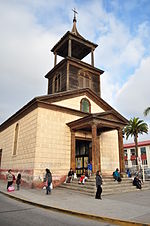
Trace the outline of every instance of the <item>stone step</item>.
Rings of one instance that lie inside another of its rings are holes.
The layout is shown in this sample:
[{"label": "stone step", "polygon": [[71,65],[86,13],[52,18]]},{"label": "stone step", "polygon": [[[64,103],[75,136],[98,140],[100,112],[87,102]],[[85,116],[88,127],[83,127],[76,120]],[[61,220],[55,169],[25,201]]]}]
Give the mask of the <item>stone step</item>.
[{"label": "stone step", "polygon": [[92,186],[84,184],[85,185],[81,184],[74,184],[68,183],[70,184],[64,184],[60,185],[60,187],[64,186],[63,187],[73,188],[71,187],[75,188],[79,188],[84,189],[82,188],[91,189],[95,189],[95,185],[92,185]]},{"label": "stone step", "polygon": [[[116,190],[118,189],[113,190],[115,189],[105,190],[103,189],[102,195],[105,196],[105,195],[109,195],[119,193],[124,193],[128,192],[141,191],[134,186],[131,186],[129,189],[125,188],[127,189]],[[85,195],[92,196],[94,197],[96,192],[96,190],[89,191],[88,189],[88,191],[84,189],[79,189],[75,188],[69,189],[71,188],[67,187],[62,188],[64,187],[60,187],[56,189],[65,189],[72,190],[74,192],[80,193]],[[150,189],[150,186],[146,186],[141,188],[143,189],[141,190],[146,190]]]},{"label": "stone step", "polygon": [[[95,184],[90,184],[87,182],[83,185],[84,184],[70,183],[62,184],[61,187],[63,184],[63,187],[68,187],[72,188],[73,187],[78,188],[82,187],[81,188],[91,189],[95,189],[96,188]],[[124,188],[130,188],[132,185],[132,183],[125,184],[121,183],[116,183],[116,182],[113,184],[104,184],[102,185],[103,189],[106,189],[104,190],[109,189]]]},{"label": "stone step", "polygon": [[[107,177],[103,178],[103,186],[102,184],[103,191],[103,195],[106,195],[120,193],[129,192],[133,192],[139,190],[134,186],[132,184],[132,179],[130,178],[122,178],[122,181],[119,183],[116,181],[110,176],[111,177]],[[86,195],[95,196],[96,190],[96,185],[95,176],[93,176],[87,180],[84,185],[78,183],[78,179],[74,179],[71,183],[64,183],[59,186],[59,189],[68,189],[73,191],[74,192],[78,192]],[[142,190],[145,190],[150,189],[150,181],[146,181],[142,186]]]},{"label": "stone step", "polygon": [[90,193],[94,193],[96,191],[93,189],[89,189],[82,187],[74,187],[61,185],[60,187],[59,185],[59,188],[63,188],[73,190],[84,192]]},{"label": "stone step", "polygon": [[[114,179],[112,178],[102,178],[103,182],[114,182]],[[132,181],[132,179],[130,178],[122,178],[122,181],[127,181],[125,182]],[[96,179],[94,178],[91,178],[87,179],[87,181],[93,183],[91,182],[95,182]],[[73,182],[75,181],[79,181],[79,179],[74,179]]]},{"label": "stone step", "polygon": [[[105,188],[110,187],[114,188],[113,187],[115,188],[116,187],[128,187],[132,186],[132,182],[131,181],[129,182],[125,182],[117,183],[119,182],[104,183],[101,185]],[[88,181],[83,185],[84,184],[74,183],[64,183],[65,186],[73,186],[77,187],[79,186],[91,188],[91,189],[96,186],[96,185],[95,181],[94,183],[89,183]]]}]

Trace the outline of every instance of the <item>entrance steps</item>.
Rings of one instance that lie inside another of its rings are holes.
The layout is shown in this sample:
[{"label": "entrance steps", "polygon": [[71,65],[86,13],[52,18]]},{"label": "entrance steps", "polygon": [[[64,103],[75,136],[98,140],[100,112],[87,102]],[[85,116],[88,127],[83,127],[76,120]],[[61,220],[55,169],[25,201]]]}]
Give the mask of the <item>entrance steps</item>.
[{"label": "entrance steps", "polygon": [[[137,191],[137,189],[136,187],[132,185],[132,179],[130,178],[122,178],[122,180],[120,183],[114,180],[112,176],[104,176],[103,179],[102,189],[103,189],[102,195],[105,195],[114,194],[126,192]],[[78,180],[76,179],[75,179],[70,183],[65,183],[61,184],[58,188],[63,189],[69,189],[75,192],[78,192],[86,195],[95,196],[96,190],[96,183],[95,176],[91,176],[85,183],[84,185],[82,184],[78,184]],[[150,181],[146,181],[142,186],[142,190],[145,190],[150,189]]]}]

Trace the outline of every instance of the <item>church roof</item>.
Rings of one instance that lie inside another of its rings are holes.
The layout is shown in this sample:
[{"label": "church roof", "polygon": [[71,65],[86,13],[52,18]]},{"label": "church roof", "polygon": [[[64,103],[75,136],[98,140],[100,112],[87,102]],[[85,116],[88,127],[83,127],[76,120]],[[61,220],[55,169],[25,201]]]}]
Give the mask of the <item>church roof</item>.
[{"label": "church roof", "polygon": [[58,55],[64,57],[68,56],[68,42],[70,38],[72,41],[72,57],[76,58],[80,60],[81,60],[91,52],[91,49],[95,49],[98,45],[91,42],[85,39],[81,36],[75,34],[69,31],[65,33],[65,34],[56,44],[51,50],[53,52],[57,52]]},{"label": "church roof", "polygon": [[45,76],[45,78],[48,78],[52,72],[53,73],[55,71],[57,70],[55,69],[62,67],[60,66],[64,65],[65,62],[78,63],[79,66],[80,64],[80,67],[84,67],[88,68],[88,69],[93,71],[94,73],[98,73],[103,74],[104,72],[104,71],[98,68],[94,67],[87,63],[82,61],[80,61],[77,59],[70,57],[66,57],[66,58],[62,60],[57,64],[56,63],[55,67],[50,70]]},{"label": "church roof", "polygon": [[[25,105],[13,115],[0,125],[0,131],[2,131],[6,128],[14,123],[18,120],[20,119],[30,112],[31,112],[38,107],[42,107],[59,111],[68,112],[68,113],[77,115],[84,118],[84,117],[90,115],[94,115],[91,117],[97,117],[95,118],[101,117],[105,118],[105,116],[110,114],[110,111],[113,111],[113,115],[117,115],[117,118],[120,118],[121,121],[126,124],[128,123],[128,120],[121,115],[114,109],[101,98],[94,93],[91,89],[85,88],[82,89],[74,90],[57,93],[48,95],[40,96],[36,97],[29,102]],[[65,107],[55,105],[55,102],[75,97],[82,95],[87,95],[89,98],[106,111],[107,112],[95,114],[85,113],[81,111]]]},{"label": "church roof", "polygon": [[56,44],[51,50],[51,51],[55,53],[56,52],[59,56],[66,57],[68,56],[68,43],[70,39],[72,42],[71,48],[72,56],[72,57],[76,58],[80,60],[84,58],[86,56],[91,52],[91,48],[93,51],[98,45],[93,43],[88,40],[87,40],[82,36],[79,33],[76,26],[76,18],[74,18],[73,22],[73,26],[71,32],[69,31],[65,33],[65,34]]}]

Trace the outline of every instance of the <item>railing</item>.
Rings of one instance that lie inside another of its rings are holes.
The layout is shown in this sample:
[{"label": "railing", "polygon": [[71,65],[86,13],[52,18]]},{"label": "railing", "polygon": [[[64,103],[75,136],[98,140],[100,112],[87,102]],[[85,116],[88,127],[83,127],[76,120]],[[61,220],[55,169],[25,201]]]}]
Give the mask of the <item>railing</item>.
[{"label": "railing", "polygon": [[127,167],[126,165],[126,170],[128,169],[130,172],[132,177],[136,176],[136,175],[144,182],[146,180],[150,180],[150,168],[148,168],[148,165],[135,165],[131,167]]}]

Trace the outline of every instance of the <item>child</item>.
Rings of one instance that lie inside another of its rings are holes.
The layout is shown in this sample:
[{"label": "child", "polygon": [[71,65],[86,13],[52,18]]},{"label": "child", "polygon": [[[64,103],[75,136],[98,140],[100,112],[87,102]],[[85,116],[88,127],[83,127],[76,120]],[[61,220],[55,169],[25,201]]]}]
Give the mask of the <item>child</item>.
[{"label": "child", "polygon": [[19,190],[21,182],[21,174],[19,173],[16,180],[17,188],[17,190]]}]

